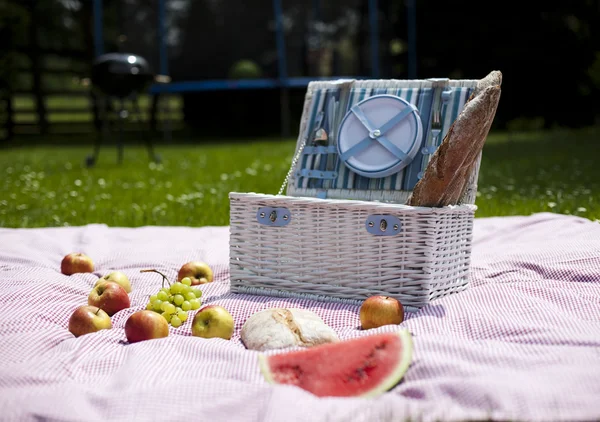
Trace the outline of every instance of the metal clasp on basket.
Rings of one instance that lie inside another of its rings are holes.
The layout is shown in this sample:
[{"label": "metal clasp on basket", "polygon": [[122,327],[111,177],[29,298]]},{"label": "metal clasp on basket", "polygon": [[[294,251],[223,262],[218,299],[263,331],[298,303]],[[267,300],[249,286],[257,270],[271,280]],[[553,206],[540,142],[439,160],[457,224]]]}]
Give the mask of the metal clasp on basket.
[{"label": "metal clasp on basket", "polygon": [[286,226],[291,220],[291,213],[287,208],[283,207],[260,207],[257,212],[257,221],[261,224],[272,226],[279,226],[277,227]]},{"label": "metal clasp on basket", "polygon": [[397,234],[402,231],[401,221],[397,216],[381,214],[383,215],[369,215],[366,220],[365,225],[367,232],[374,235],[379,236],[392,236]]}]

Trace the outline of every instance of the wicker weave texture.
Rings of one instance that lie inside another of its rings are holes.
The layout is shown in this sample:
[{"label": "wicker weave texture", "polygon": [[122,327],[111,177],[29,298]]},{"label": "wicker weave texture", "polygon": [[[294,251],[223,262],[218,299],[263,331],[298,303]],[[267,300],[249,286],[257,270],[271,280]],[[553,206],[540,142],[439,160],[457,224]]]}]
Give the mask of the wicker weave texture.
[{"label": "wicker weave texture", "polygon": [[[232,291],[265,295],[359,302],[372,295],[383,294],[398,298],[408,311],[417,310],[432,300],[467,288],[474,212],[476,207],[472,205],[438,208],[422,208],[396,204],[349,200],[330,200],[302,197],[279,196],[250,193],[230,193],[230,270]],[[367,232],[365,222],[370,214],[390,214],[401,220],[401,232],[393,236],[376,236]],[[257,209],[265,207],[287,207],[291,216],[289,224],[283,227],[272,227],[257,222]]]}]

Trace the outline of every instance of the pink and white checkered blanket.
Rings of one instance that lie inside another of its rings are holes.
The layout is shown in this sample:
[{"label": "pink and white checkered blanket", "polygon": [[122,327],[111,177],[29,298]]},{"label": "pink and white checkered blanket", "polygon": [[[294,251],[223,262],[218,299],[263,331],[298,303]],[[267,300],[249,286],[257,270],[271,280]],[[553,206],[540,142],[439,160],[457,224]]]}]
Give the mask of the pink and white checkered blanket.
[{"label": "pink and white checkered blanket", "polygon": [[[312,309],[344,339],[365,334],[358,329],[358,308],[348,305],[231,294],[228,290],[228,227],[183,228],[179,227],[110,228],[102,225],[66,228],[26,229],[0,229],[0,420],[122,421],[145,420],[268,421],[344,421],[463,420],[478,419],[544,421],[598,420],[600,416],[600,224],[581,218],[544,213],[531,216],[477,219],[475,223],[471,287],[467,291],[438,300],[407,319],[402,325],[414,335],[414,360],[403,381],[391,391],[373,399],[319,398],[292,386],[270,386],[260,376],[256,352],[245,350],[238,335],[243,323],[254,312],[273,306],[294,306]],[[218,303],[229,309],[237,321],[233,340],[191,338],[190,319],[164,339],[127,344],[123,327],[128,316],[146,305],[149,295],[157,292],[161,279],[157,274],[138,272],[145,268],[158,268],[174,279],[181,264],[194,259],[206,260],[215,270],[216,282],[203,286],[203,303]],[[132,307],[113,316],[113,329],[75,338],[66,329],[73,309],[86,303],[88,293],[98,277],[115,268],[124,271],[133,282]],[[61,257],[72,251],[86,252],[96,262],[96,274],[61,275]]]}]

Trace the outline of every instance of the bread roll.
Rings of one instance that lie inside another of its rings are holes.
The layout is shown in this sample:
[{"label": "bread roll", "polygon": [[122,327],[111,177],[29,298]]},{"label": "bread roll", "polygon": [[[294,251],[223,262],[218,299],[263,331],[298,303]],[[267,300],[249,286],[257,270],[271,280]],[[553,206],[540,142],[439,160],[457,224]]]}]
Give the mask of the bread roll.
[{"label": "bread roll", "polygon": [[337,334],[321,320],[321,318],[311,311],[300,309],[292,309],[278,308],[269,309],[253,314],[244,324],[241,331],[241,338],[247,349],[261,351],[299,346],[304,347],[339,341]]}]

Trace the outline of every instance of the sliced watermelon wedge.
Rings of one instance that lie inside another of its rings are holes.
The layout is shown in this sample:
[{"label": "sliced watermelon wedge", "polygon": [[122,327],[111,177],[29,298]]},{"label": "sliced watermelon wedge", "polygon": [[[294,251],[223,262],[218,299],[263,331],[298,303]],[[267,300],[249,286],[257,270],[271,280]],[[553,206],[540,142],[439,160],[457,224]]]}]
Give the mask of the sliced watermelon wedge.
[{"label": "sliced watermelon wedge", "polygon": [[295,385],[320,397],[334,396],[343,397],[352,396],[373,397],[391,389],[403,378],[412,360],[412,337],[409,331],[403,330],[397,332],[369,335],[344,341],[317,346],[302,350],[272,355],[259,354],[259,363],[262,374],[269,383]]}]

